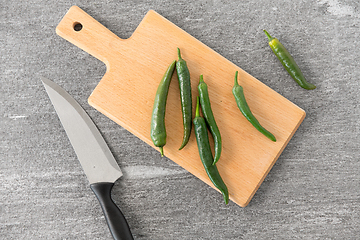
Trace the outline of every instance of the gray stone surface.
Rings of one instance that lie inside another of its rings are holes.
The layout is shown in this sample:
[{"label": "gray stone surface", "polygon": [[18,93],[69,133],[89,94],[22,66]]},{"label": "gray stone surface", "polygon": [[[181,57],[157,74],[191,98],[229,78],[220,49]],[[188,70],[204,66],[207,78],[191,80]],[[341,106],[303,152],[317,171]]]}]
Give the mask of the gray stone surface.
[{"label": "gray stone surface", "polygon": [[[112,239],[95,196],[89,188],[87,180],[38,76],[48,77],[66,89],[86,110],[102,132],[124,173],[113,189],[113,198],[120,205],[136,239],[360,239],[360,174],[360,125],[359,120],[360,64],[360,3],[351,0],[291,1],[205,1],[144,1],[92,1],[86,0],[64,1],[14,1],[0,0],[0,210],[0,239]],[[242,208],[231,202],[228,206],[224,205],[221,195],[168,159],[162,158],[156,151],[88,105],[87,98],[105,73],[105,65],[55,34],[55,28],[63,16],[72,5],[78,5],[121,38],[128,38],[149,9],[153,9],[306,111],[307,116],[248,206]],[[262,32],[264,28],[281,40],[293,55],[309,80],[318,87],[313,91],[306,91],[297,86],[285,71],[272,53]]]}]

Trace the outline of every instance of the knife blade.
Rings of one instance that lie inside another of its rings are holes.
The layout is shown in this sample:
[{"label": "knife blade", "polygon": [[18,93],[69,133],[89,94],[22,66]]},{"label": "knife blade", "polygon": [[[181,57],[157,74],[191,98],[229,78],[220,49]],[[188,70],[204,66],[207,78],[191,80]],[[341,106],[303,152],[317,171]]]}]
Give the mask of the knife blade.
[{"label": "knife blade", "polygon": [[133,239],[129,226],[123,214],[113,201],[111,197],[111,191],[115,181],[122,176],[122,172],[109,148],[98,129],[94,123],[85,111],[76,100],[72,97],[61,87],[47,78],[41,77],[41,80],[61,122],[78,158],[83,169],[90,183],[90,187],[96,196],[102,208],[107,224],[114,239],[127,240]]}]

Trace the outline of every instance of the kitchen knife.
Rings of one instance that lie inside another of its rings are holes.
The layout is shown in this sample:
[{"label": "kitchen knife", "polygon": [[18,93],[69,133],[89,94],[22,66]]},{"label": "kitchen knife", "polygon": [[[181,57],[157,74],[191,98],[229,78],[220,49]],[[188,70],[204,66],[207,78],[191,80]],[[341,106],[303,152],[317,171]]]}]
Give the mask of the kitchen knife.
[{"label": "kitchen knife", "polygon": [[116,206],[111,197],[111,190],[116,180],[122,176],[121,170],[102,136],[97,128],[85,111],[74,98],[73,98],[61,87],[48,79],[42,77],[41,79],[46,90],[70,141],[90,183],[90,187],[98,199],[104,214],[111,233],[114,239],[119,240],[126,240],[133,239],[130,229],[126,220],[120,209]]}]

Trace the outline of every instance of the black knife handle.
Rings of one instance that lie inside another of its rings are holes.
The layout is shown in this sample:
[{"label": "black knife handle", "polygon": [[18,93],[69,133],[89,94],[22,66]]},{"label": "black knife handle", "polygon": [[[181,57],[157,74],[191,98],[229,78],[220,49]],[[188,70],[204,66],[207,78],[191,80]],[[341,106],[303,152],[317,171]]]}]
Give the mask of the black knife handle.
[{"label": "black knife handle", "polygon": [[104,214],[107,223],[109,228],[112,235],[115,240],[134,240],[132,235],[128,224],[124,216],[120,210],[113,201],[111,197],[111,191],[114,183],[104,182],[99,183],[94,183],[89,186],[95,194],[100,204]]}]

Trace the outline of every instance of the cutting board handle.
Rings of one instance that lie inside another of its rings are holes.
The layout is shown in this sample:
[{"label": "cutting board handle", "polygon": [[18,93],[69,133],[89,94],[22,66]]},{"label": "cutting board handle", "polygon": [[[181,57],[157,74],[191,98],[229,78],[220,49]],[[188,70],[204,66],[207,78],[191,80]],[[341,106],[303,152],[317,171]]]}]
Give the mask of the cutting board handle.
[{"label": "cutting board handle", "polygon": [[72,6],[60,22],[56,28],[56,33],[63,38],[67,40],[83,50],[87,52],[106,64],[109,70],[109,63],[108,59],[112,53],[111,49],[118,49],[117,45],[123,41],[125,41],[117,36],[77,6]]}]

